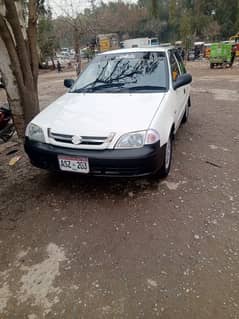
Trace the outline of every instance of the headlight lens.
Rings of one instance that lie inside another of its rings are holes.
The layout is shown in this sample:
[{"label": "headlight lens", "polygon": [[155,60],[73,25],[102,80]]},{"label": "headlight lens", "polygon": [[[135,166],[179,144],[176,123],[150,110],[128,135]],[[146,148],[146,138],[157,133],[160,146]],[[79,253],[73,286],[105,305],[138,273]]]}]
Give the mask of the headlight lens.
[{"label": "headlight lens", "polygon": [[116,148],[128,149],[129,148],[139,148],[143,146],[144,144],[145,137],[146,131],[143,131],[139,132],[135,132],[126,134],[122,136],[119,140],[116,145]]},{"label": "headlight lens", "polygon": [[30,123],[27,129],[27,135],[29,138],[30,139],[36,141],[45,143],[45,139],[43,131],[40,127],[32,123]]},{"label": "headlight lens", "polygon": [[116,148],[124,149],[135,148],[140,148],[144,146],[144,145],[148,145],[153,144],[159,141],[160,139],[159,133],[155,130],[149,129],[151,130],[144,131],[134,132],[123,135],[119,140],[116,145]]}]

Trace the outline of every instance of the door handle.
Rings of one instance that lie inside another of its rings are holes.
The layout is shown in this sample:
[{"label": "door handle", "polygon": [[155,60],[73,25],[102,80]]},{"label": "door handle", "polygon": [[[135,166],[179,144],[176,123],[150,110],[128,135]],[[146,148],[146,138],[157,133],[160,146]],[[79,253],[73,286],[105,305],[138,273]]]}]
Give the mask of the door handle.
[{"label": "door handle", "polygon": [[186,89],[184,87],[184,94],[186,94]]}]

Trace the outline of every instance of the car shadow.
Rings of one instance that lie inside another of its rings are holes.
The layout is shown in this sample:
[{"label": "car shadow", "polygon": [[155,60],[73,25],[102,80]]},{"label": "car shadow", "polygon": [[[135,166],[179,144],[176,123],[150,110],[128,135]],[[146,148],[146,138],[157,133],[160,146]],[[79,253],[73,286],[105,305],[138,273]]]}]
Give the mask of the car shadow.
[{"label": "car shadow", "polygon": [[48,210],[50,214],[55,205],[60,206],[64,210],[67,205],[71,205],[76,208],[90,202],[105,206],[113,202],[119,204],[121,201],[123,206],[126,200],[128,204],[133,203],[140,198],[144,198],[153,192],[158,192],[159,181],[152,180],[149,178],[108,178],[84,176],[73,174],[68,174],[62,173],[56,174],[34,169],[33,174],[29,172],[24,174],[21,179],[15,183],[10,183],[4,188],[0,206],[0,229],[10,230],[14,230],[17,224],[24,220],[29,215],[34,216],[39,212]]},{"label": "car shadow", "polygon": [[91,197],[99,199],[107,197],[110,198],[124,199],[127,196],[132,197],[136,197],[141,196],[142,192],[149,191],[153,191],[158,189],[159,181],[153,179],[149,177],[145,178],[117,178],[85,176],[81,175],[60,173],[59,174],[47,173],[41,181],[41,188],[46,188],[47,187],[49,191],[58,193],[59,191],[63,191],[66,193],[80,193],[81,197],[87,196],[88,201]]}]

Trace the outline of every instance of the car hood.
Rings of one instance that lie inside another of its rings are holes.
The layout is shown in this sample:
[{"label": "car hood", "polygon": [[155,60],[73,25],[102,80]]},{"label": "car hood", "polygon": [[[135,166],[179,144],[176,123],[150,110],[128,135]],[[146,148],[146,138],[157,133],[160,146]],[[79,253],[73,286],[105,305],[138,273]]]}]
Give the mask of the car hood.
[{"label": "car hood", "polygon": [[55,101],[38,115],[32,122],[46,129],[50,128],[52,132],[64,134],[77,134],[87,136],[107,136],[113,132],[119,134],[127,132],[131,132],[140,130],[144,130],[148,128],[161,102],[164,97],[165,93],[139,93],[133,94],[123,93],[119,94],[115,93],[100,93],[96,94],[92,93],[88,94],[76,93],[67,93]]}]

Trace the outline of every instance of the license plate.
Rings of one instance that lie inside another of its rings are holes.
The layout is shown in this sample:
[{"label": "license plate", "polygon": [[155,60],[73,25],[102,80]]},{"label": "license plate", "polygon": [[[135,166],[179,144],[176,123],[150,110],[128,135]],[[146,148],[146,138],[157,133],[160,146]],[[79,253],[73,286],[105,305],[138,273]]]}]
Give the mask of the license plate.
[{"label": "license plate", "polygon": [[58,155],[58,160],[60,169],[63,171],[75,172],[82,173],[86,174],[90,172],[89,163],[88,158],[84,157],[74,157],[64,156]]}]

